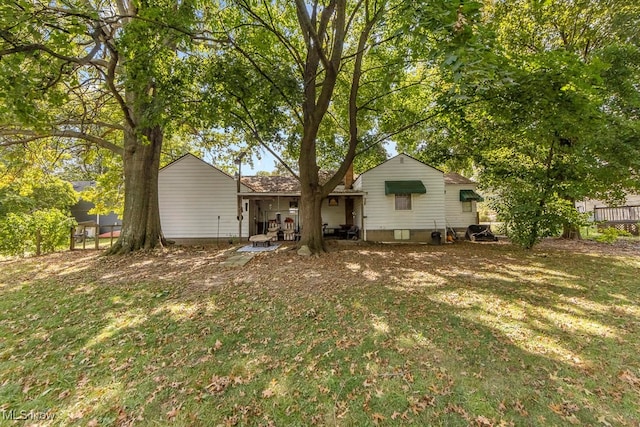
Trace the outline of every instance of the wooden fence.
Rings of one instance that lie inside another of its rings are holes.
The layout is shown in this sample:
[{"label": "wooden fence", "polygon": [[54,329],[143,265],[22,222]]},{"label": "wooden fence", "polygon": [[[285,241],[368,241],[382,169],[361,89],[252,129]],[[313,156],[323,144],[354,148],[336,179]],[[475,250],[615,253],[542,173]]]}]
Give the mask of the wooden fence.
[{"label": "wooden fence", "polygon": [[[100,250],[100,228],[106,228],[110,230],[108,233],[109,237],[109,247],[112,247],[116,238],[114,235],[114,231],[119,231],[122,226],[113,224],[111,225],[96,225],[88,226],[80,225],[76,227],[72,227],[70,230],[70,239],[69,248],[70,250],[83,249],[91,249]],[[94,234],[92,247],[87,247],[87,240],[92,238],[87,235],[89,235],[89,230],[94,230]],[[118,230],[114,230],[117,226]]]}]

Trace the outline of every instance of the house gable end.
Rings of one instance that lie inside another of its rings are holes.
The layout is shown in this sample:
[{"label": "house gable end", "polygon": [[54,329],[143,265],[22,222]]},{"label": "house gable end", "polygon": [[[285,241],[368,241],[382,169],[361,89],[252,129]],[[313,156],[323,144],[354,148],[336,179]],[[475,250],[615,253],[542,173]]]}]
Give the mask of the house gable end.
[{"label": "house gable end", "polygon": [[400,162],[409,161],[407,162],[418,164],[427,167],[443,174],[445,173],[439,169],[412,157],[404,153],[401,153],[383,162],[378,165],[371,168],[361,174],[356,181],[360,180],[363,176],[372,171],[380,168],[384,168],[390,166],[398,166],[393,162],[396,160],[400,160]]},{"label": "house gable end", "polygon": [[[200,168],[204,169],[206,168],[227,178],[235,183],[235,178],[224,171],[212,165],[200,158],[190,153],[187,153],[161,168],[159,172],[161,174],[165,174],[169,171],[173,170],[177,167],[182,166]],[[241,192],[254,192],[254,189],[243,183],[241,183]]]}]

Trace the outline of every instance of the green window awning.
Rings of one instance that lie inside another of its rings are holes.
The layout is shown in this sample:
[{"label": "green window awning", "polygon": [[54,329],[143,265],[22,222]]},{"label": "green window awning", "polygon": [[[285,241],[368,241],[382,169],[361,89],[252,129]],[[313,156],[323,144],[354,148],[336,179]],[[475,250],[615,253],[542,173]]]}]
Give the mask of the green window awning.
[{"label": "green window awning", "polygon": [[422,194],[426,193],[426,189],[422,181],[418,180],[407,180],[405,181],[385,181],[385,195],[394,194]]},{"label": "green window awning", "polygon": [[484,201],[483,197],[476,193],[475,191],[471,190],[460,190],[460,195],[459,197],[462,202],[470,201],[474,200],[479,202]]}]

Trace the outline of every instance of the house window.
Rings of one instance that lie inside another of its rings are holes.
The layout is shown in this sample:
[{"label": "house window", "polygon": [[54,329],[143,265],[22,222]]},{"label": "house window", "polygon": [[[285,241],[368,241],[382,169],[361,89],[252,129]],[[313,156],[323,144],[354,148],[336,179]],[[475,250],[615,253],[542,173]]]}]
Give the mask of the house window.
[{"label": "house window", "polygon": [[472,212],[472,201],[463,201],[462,204],[462,212]]},{"label": "house window", "polygon": [[411,210],[411,194],[395,194],[395,210]]}]

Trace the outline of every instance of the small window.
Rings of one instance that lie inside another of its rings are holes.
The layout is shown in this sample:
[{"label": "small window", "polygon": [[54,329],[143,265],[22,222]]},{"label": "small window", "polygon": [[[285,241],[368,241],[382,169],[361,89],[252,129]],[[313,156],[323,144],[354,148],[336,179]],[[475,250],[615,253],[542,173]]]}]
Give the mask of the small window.
[{"label": "small window", "polygon": [[411,210],[411,194],[396,194],[395,197],[395,210]]},{"label": "small window", "polygon": [[465,201],[460,203],[462,203],[462,212],[472,212],[472,201]]}]

